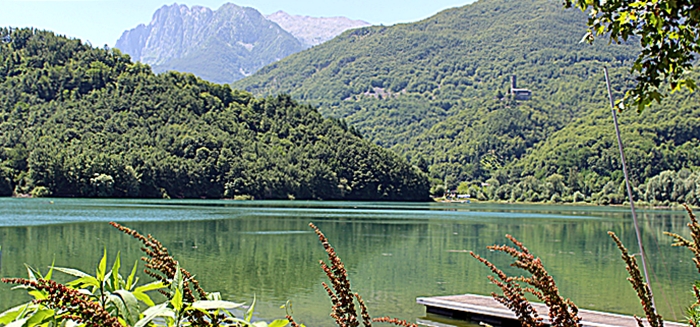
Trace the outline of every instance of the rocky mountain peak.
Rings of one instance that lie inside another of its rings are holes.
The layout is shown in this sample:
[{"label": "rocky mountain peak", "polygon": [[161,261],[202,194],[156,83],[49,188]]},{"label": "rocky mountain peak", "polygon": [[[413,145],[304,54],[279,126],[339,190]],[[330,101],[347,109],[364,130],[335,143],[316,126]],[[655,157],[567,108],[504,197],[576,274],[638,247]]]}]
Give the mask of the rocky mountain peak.
[{"label": "rocky mountain peak", "polygon": [[329,40],[349,29],[372,25],[370,23],[360,20],[354,20],[344,17],[314,17],[298,15],[291,15],[281,10],[266,16],[266,18],[276,23],[293,35],[308,47],[314,46]]},{"label": "rocky mountain peak", "polygon": [[163,6],[155,12],[149,25],[139,25],[135,28],[124,32],[115,46],[136,60],[152,65],[155,72],[174,70],[194,73],[205,79],[220,83],[229,83],[252,73],[266,65],[303,49],[303,45],[293,36],[252,8],[226,3],[216,10],[198,6],[189,7],[177,4]]}]

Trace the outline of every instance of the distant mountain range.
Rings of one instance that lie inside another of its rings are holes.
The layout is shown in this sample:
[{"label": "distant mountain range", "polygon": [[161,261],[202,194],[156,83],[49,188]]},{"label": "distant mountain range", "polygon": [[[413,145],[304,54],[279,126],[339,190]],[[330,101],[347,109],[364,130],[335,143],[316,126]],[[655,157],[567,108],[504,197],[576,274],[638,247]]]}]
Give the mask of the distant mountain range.
[{"label": "distant mountain range", "polygon": [[274,22],[300,40],[305,46],[309,47],[317,45],[327,41],[347,30],[360,27],[370,26],[370,23],[360,20],[354,20],[344,17],[324,17],[320,18],[307,16],[291,15],[283,11],[279,11],[265,17]]},{"label": "distant mountain range", "polygon": [[280,11],[266,17],[255,9],[228,3],[215,10],[199,6],[188,7],[176,4],[162,7],[156,11],[150,23],[140,25],[130,30],[125,31],[116,43],[116,47],[136,60],[151,65],[156,73],[171,70],[193,73],[204,79],[218,83],[230,83],[253,73],[262,67],[304,49],[328,40],[349,28],[370,25],[362,21],[354,21],[343,17],[325,18],[315,18],[303,16],[294,16]]}]

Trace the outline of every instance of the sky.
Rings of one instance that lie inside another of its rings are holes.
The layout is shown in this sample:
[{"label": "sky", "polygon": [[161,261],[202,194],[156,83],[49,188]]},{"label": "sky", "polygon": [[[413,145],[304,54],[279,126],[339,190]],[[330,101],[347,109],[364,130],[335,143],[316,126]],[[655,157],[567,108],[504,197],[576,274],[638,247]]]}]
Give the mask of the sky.
[{"label": "sky", "polygon": [[[158,8],[175,3],[175,1],[155,0],[0,0],[0,27],[32,27],[49,30],[59,34],[88,41],[94,46],[113,46],[124,31],[135,27],[139,24],[148,24],[153,14]],[[323,17],[343,16],[353,19],[359,19],[374,24],[392,25],[398,23],[412,22],[426,18],[444,9],[461,6],[473,0],[295,0],[180,0],[177,4],[185,4],[189,6],[198,5],[216,9],[226,2],[232,2],[238,5],[252,7],[266,15],[282,10],[290,14]]]}]

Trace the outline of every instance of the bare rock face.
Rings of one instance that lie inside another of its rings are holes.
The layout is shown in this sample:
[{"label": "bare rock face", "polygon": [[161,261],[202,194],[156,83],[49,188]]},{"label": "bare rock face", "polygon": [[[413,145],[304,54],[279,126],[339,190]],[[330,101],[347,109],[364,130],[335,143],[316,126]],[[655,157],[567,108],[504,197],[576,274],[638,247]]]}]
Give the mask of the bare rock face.
[{"label": "bare rock face", "polygon": [[370,23],[360,20],[354,20],[344,17],[320,17],[322,18],[296,15],[291,15],[283,11],[279,11],[265,17],[276,23],[301,41],[305,46],[310,47],[327,41],[347,30],[371,25]]},{"label": "bare rock face", "polygon": [[139,25],[135,28],[124,32],[116,44],[116,48],[129,55],[135,60],[151,65],[155,72],[174,70],[193,73],[207,80],[218,83],[230,83],[249,75],[266,65],[304,49],[304,45],[292,35],[273,22],[267,19],[255,9],[228,3],[223,5],[217,10],[196,6],[189,8],[185,5],[176,5],[164,6],[157,10],[148,25]]}]

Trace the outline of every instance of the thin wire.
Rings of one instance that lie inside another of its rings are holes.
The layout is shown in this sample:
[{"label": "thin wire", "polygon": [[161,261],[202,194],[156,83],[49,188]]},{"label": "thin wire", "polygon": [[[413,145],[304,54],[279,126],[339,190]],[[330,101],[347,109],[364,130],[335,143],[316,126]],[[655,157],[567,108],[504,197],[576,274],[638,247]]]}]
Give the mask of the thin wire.
[{"label": "thin wire", "polygon": [[648,274],[644,250],[642,242],[640,230],[635,209],[631,186],[629,180],[624,153],[622,141],[615,107],[607,67],[604,66],[604,70],[607,87],[614,123],[619,149],[623,171],[626,183],[629,200],[638,244],[640,253],[643,270],[646,282],[650,292],[652,304],[656,307]]}]

